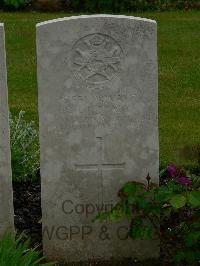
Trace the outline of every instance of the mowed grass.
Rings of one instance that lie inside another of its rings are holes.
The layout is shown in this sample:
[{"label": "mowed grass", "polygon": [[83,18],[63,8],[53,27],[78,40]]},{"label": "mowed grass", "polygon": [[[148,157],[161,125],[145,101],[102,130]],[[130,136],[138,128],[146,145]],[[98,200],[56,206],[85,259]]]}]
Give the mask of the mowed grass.
[{"label": "mowed grass", "polygon": [[[185,145],[195,145],[200,143],[200,40],[200,12],[195,11],[190,12],[138,13],[132,15],[155,19],[158,24],[158,46],[159,68],[159,121],[160,143],[160,158],[161,164],[171,161],[180,164],[189,165],[194,165],[195,161],[180,158],[178,152],[179,148]],[[35,45],[35,24],[39,22],[60,17],[69,16],[69,14],[57,13],[0,13],[0,22],[5,22],[6,32],[6,42],[8,73],[9,101],[11,112],[16,114],[21,110],[26,111],[27,119],[38,121],[37,104],[36,58]]]}]

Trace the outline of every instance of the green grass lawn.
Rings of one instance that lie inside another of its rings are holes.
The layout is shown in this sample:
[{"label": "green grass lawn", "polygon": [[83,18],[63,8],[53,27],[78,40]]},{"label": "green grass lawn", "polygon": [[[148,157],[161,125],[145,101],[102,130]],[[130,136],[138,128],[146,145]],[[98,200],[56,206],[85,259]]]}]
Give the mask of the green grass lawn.
[{"label": "green grass lawn", "polygon": [[[200,143],[200,43],[200,12],[197,11],[185,12],[142,13],[132,14],[133,15],[155,19],[158,23],[158,45],[159,67],[159,119],[160,141],[160,154],[161,164],[171,160],[176,163],[186,164],[195,164],[191,160],[179,158],[178,150],[181,146],[188,145],[195,145]],[[27,119],[38,121],[37,108],[36,56],[35,49],[35,24],[39,22],[55,18],[66,16],[70,14],[56,13],[0,13],[0,22],[4,22],[6,27],[6,42],[8,71],[9,101],[11,112],[16,113],[21,110],[26,111]]]}]

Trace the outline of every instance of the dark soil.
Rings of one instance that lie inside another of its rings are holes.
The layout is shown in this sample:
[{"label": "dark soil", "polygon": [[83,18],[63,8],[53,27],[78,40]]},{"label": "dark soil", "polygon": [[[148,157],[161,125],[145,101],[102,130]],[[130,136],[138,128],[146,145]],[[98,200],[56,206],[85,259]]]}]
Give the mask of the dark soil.
[{"label": "dark soil", "polygon": [[18,234],[24,232],[27,236],[31,237],[32,245],[36,247],[42,248],[42,231],[41,216],[42,218],[41,211],[41,188],[40,183],[14,183],[13,186],[14,193],[14,197],[15,227]]},{"label": "dark soil", "polygon": [[[39,182],[37,183],[13,183],[14,197],[15,221],[15,227],[18,234],[24,232],[27,236],[31,237],[32,245],[33,247],[37,247],[42,250],[42,231],[41,216],[42,218],[41,211],[41,187]],[[101,265],[108,266],[132,266],[130,265],[139,266],[148,266],[167,265],[162,263],[159,261],[151,261],[151,260],[141,263],[132,260],[127,259],[122,261],[114,261],[103,262],[93,261],[85,263],[80,263],[64,264],[70,266],[103,266]]]}]

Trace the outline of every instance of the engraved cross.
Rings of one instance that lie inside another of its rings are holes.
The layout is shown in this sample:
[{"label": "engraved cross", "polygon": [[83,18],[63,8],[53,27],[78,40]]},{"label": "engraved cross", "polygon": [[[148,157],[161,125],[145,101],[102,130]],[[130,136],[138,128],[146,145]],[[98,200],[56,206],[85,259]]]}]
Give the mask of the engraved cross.
[{"label": "engraved cross", "polygon": [[75,167],[77,171],[97,171],[98,181],[99,179],[101,190],[101,197],[103,202],[103,171],[106,170],[111,170],[116,169],[123,170],[125,167],[126,162],[120,163],[106,163],[104,160],[104,148],[103,141],[102,137],[97,137],[97,163],[85,164],[75,164]]}]

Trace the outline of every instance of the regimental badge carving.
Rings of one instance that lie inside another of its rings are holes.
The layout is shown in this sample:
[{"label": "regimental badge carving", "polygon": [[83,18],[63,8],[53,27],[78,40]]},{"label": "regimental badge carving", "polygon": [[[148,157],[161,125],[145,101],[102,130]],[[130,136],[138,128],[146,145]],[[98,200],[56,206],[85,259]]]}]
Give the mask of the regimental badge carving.
[{"label": "regimental badge carving", "polygon": [[91,34],[84,37],[77,41],[73,47],[72,58],[72,65],[75,76],[80,80],[92,85],[93,84],[103,84],[111,81],[118,76],[121,70],[121,66],[123,57],[123,52],[119,44],[111,37],[105,34],[95,33],[96,34]]}]

